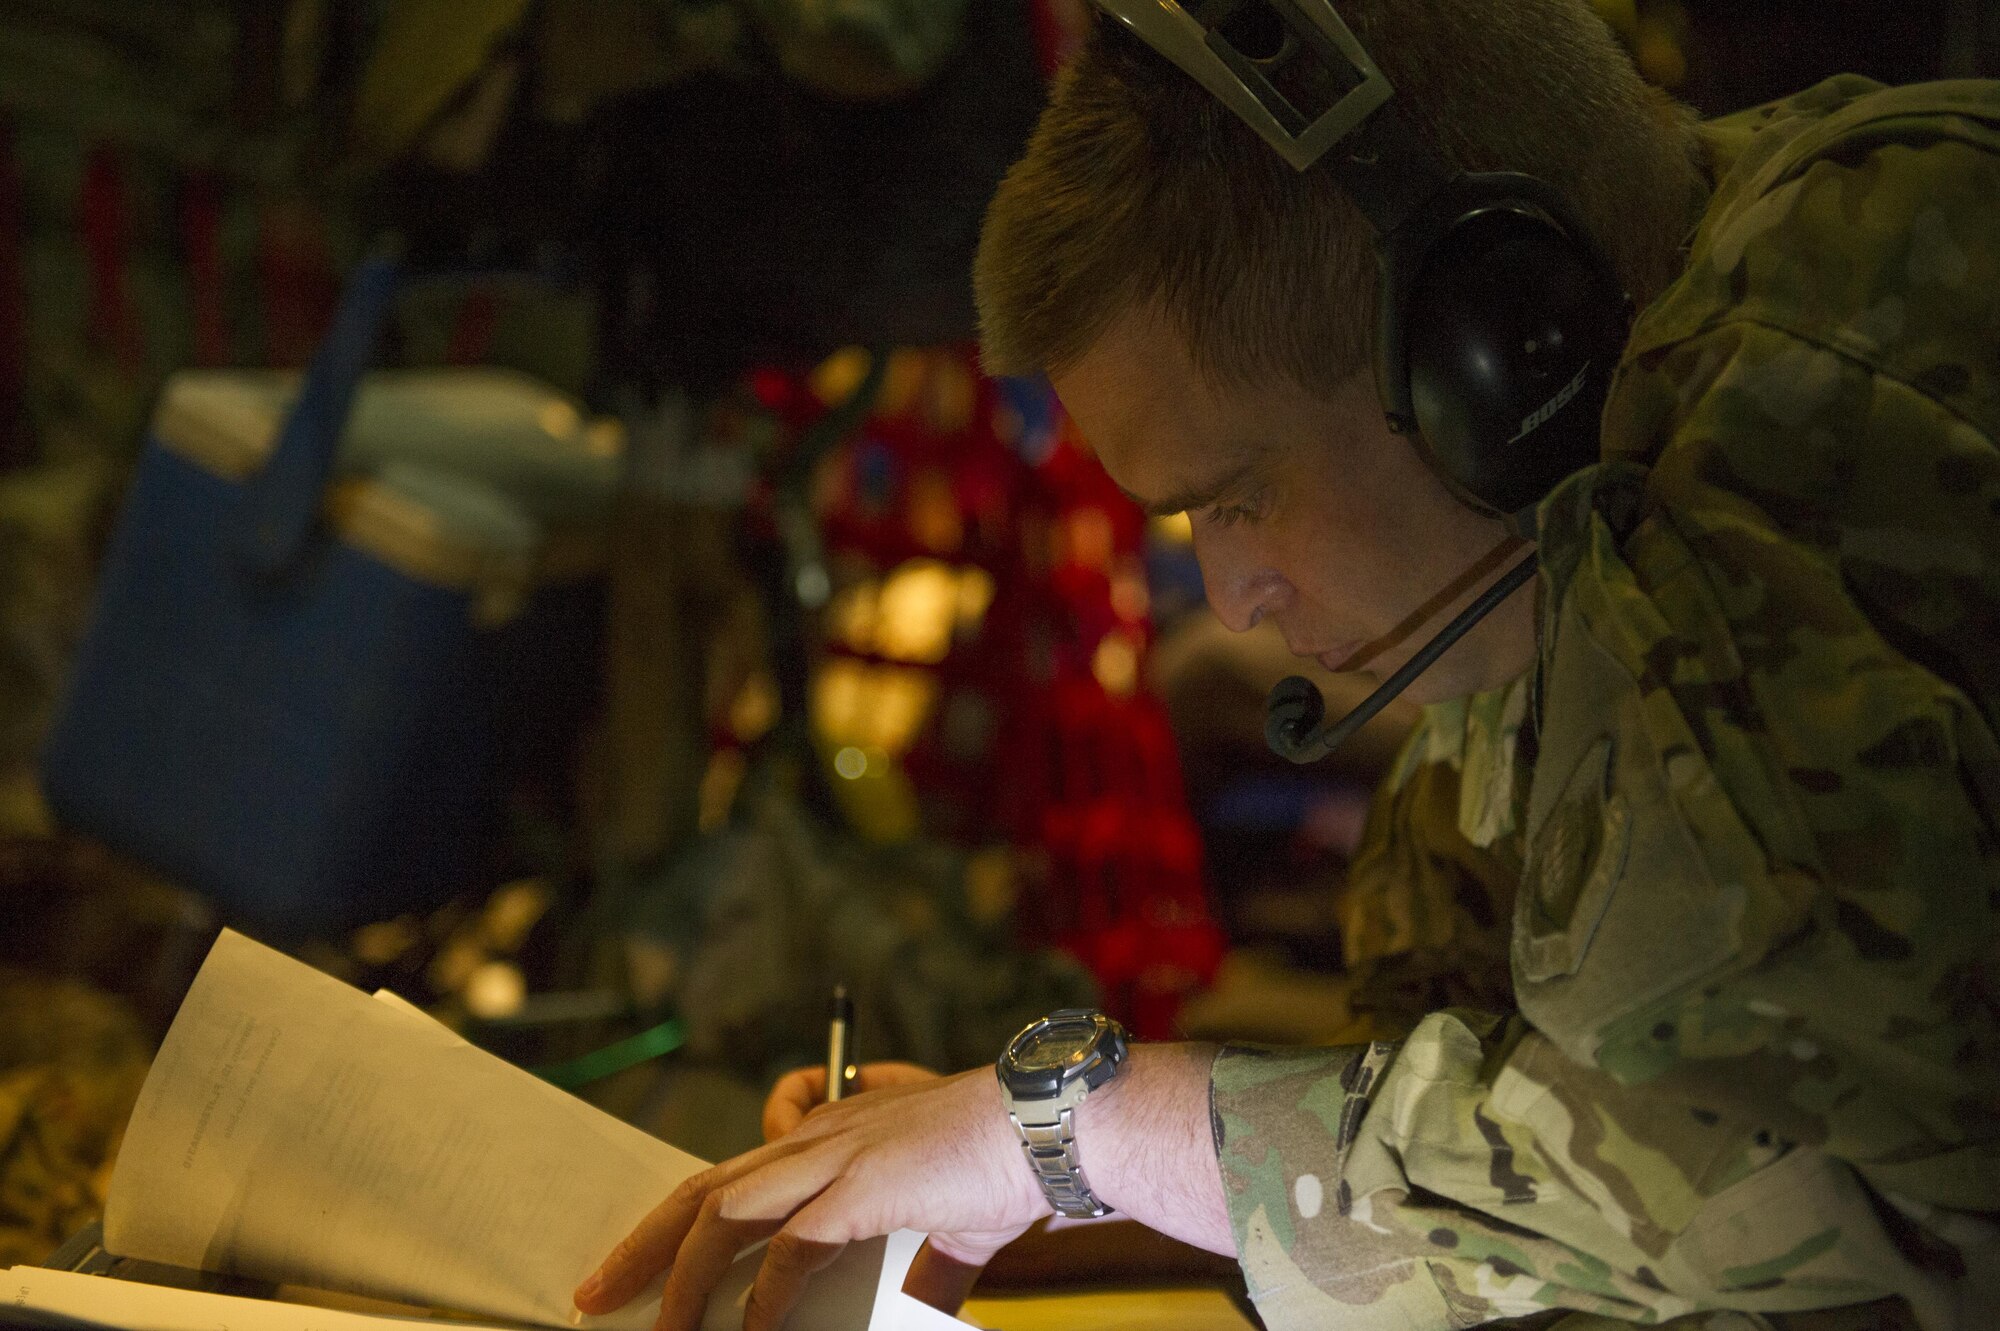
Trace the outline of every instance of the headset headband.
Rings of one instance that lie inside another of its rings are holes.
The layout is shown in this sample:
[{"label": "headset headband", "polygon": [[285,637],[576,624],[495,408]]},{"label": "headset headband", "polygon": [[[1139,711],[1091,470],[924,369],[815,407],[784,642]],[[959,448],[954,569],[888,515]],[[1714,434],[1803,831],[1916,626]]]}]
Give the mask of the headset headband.
[{"label": "headset headband", "polygon": [[[1391,236],[1459,176],[1408,123],[1395,101],[1395,88],[1327,0],[1098,0],[1097,7],[1203,86],[1301,173],[1318,165],[1330,171],[1379,236]],[[1273,50],[1245,51],[1230,37],[1230,29],[1262,12],[1283,26]]]}]

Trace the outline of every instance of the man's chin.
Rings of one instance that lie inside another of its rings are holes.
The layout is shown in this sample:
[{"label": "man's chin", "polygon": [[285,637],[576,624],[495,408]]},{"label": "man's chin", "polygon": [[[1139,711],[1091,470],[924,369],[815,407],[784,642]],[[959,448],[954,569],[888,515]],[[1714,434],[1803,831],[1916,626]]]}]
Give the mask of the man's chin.
[{"label": "man's chin", "polygon": [[[1417,676],[1397,697],[1422,707],[1462,699],[1511,682],[1511,678],[1486,682],[1470,675],[1447,656]],[[1315,659],[1330,673],[1344,678],[1353,686],[1372,692],[1410,660],[1413,653],[1396,652],[1354,656],[1343,660]]]}]

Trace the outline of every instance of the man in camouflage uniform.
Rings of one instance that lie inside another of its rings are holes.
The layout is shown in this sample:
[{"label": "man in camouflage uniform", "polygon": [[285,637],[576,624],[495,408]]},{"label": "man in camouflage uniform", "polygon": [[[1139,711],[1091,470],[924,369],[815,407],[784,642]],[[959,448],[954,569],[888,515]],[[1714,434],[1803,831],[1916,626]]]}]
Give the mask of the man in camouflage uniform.
[{"label": "man in camouflage uniform", "polygon": [[[1602,461],[1564,482],[1539,508],[1539,585],[1519,628],[1491,618],[1420,680],[1433,707],[1379,802],[1348,916],[1352,948],[1380,954],[1396,936],[1482,964],[1466,905],[1507,906],[1514,1009],[1432,1011],[1399,1040],[1325,1050],[1143,1048],[1076,1116],[1078,1149],[1099,1198],[1154,1227],[1236,1254],[1271,1327],[1443,1328],[1514,1319],[1584,1331],[1637,1322],[1711,1331],[1912,1326],[1947,1331],[2000,1327],[2000,664],[2000,86],[1961,82],[1890,91],[1851,77],[1685,134],[1685,179],[1673,111],[1619,89],[1609,42],[1572,0],[1342,0],[1342,9],[1417,113],[1455,77],[1461,116],[1544,115],[1552,130],[1521,160],[1465,124],[1425,124],[1466,167],[1535,169],[1577,199],[1643,303],[1605,410]],[[1364,372],[1314,400],[1311,333],[1350,340],[1330,362],[1343,375],[1366,358],[1337,309],[1313,325],[1314,293],[1365,281],[1366,246],[1310,193],[1327,185],[1257,174],[1263,145],[1146,52],[1087,52],[991,213],[980,274],[989,357],[1004,370],[1043,364],[1113,475],[1153,507],[1190,509],[1212,605],[1231,628],[1271,617],[1307,655],[1408,613],[1377,587],[1463,534],[1425,496],[1406,443],[1364,435],[1373,392]],[[582,1303],[600,1312],[672,1260],[670,1295],[735,1237],[777,1231],[752,1309],[782,1308],[814,1247],[910,1223],[974,1262],[1034,1211],[992,1090],[961,1077],[857,1098],[671,1198],[620,1249]],[[1245,362],[1259,306],[1284,296],[1309,312],[1269,308],[1308,334]],[[1324,577],[1325,550],[1347,551],[1366,576]],[[1643,239],[1651,195],[1674,239]]]},{"label": "man in camouflage uniform", "polygon": [[[1243,1262],[1273,1324],[1464,1324],[1562,1306],[1630,1320],[1671,1317],[1706,1303],[1767,1312],[1900,1295],[1922,1326],[1974,1326],[1972,1308],[1994,1315],[2000,1244],[1991,966],[2000,780],[2000,681],[1989,646],[2000,609],[2000,404],[1991,209],[2000,198],[2000,92],[1976,83],[1890,91],[1840,78],[1792,99],[1706,126],[1717,185],[1682,278],[1637,324],[1607,415],[1605,465],[1573,478],[1543,506],[1540,753],[1465,788],[1458,836],[1526,866],[1511,942],[1519,1015],[1434,1014],[1401,1043],[1282,1059],[1229,1050],[1217,1064],[1215,1101]],[[1411,782],[1463,703],[1415,736],[1396,785]]]}]

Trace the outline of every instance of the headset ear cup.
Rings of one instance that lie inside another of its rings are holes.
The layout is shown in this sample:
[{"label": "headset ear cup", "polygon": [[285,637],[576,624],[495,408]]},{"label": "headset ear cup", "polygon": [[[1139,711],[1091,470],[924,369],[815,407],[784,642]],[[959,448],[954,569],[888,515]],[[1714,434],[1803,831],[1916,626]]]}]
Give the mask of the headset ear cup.
[{"label": "headset ear cup", "polygon": [[1602,405],[1626,336],[1623,297],[1606,286],[1592,257],[1552,223],[1532,214],[1500,206],[1465,218],[1431,249],[1408,299],[1407,320],[1411,400],[1420,443],[1440,475],[1463,500],[1499,517],[1530,510],[1566,477],[1598,460]]}]

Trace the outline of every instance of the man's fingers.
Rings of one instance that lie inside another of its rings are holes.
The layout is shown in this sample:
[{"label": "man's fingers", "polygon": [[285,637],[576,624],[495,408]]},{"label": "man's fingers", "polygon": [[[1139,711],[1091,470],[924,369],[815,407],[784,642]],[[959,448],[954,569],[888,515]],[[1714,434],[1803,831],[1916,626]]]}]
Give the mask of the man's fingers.
[{"label": "man's fingers", "polygon": [[573,1302],[580,1311],[589,1314],[608,1313],[626,1305],[671,1261],[693,1218],[695,1212],[720,1171],[712,1169],[688,1178],[642,1219],[574,1293]]},{"label": "man's fingers", "polygon": [[863,1065],[858,1069],[857,1090],[872,1091],[896,1086],[913,1085],[941,1079],[941,1074],[922,1066],[902,1061],[887,1061]]},{"label": "man's fingers", "polygon": [[810,1110],[824,1100],[827,1080],[824,1067],[813,1066],[797,1069],[787,1074],[776,1083],[764,1106],[762,1122],[763,1135],[766,1142],[774,1141],[795,1130]]},{"label": "man's fingers", "polygon": [[748,1158],[759,1162],[705,1195],[674,1251],[662,1293],[662,1307],[656,1331],[695,1331],[709,1295],[745,1245],[770,1235],[839,1176],[844,1157],[840,1152],[794,1138],[761,1149]]},{"label": "man's fingers", "polygon": [[747,1220],[729,1219],[723,1214],[728,1188],[710,1194],[698,1209],[694,1224],[678,1247],[662,1290],[662,1303],[653,1331],[695,1331],[701,1325],[708,1299],[743,1248],[776,1230],[783,1218]]},{"label": "man's fingers", "polygon": [[580,1311],[594,1315],[618,1310],[643,1291],[673,1262],[707,1198],[736,1179],[797,1149],[789,1143],[767,1146],[689,1177],[643,1218],[603,1261],[597,1272],[574,1291],[573,1302]]},{"label": "man's fingers", "polygon": [[806,1132],[760,1150],[772,1153],[763,1165],[740,1175],[722,1192],[720,1217],[732,1220],[770,1220],[775,1226],[838,1180],[850,1157],[850,1148],[836,1141],[830,1143],[825,1135]]},{"label": "man's fingers", "polygon": [[772,1236],[747,1299],[742,1331],[777,1331],[807,1286],[810,1277],[832,1263],[847,1246],[848,1223],[841,1213],[844,1208],[837,1189],[830,1189],[802,1208]]},{"label": "man's fingers", "polygon": [[[763,1135],[767,1143],[796,1131],[812,1113],[826,1102],[827,1075],[823,1066],[801,1067],[787,1074],[775,1084],[765,1103],[762,1118]],[[939,1074],[921,1066],[905,1062],[879,1062],[860,1066],[851,1093],[856,1094],[938,1080]]]}]

